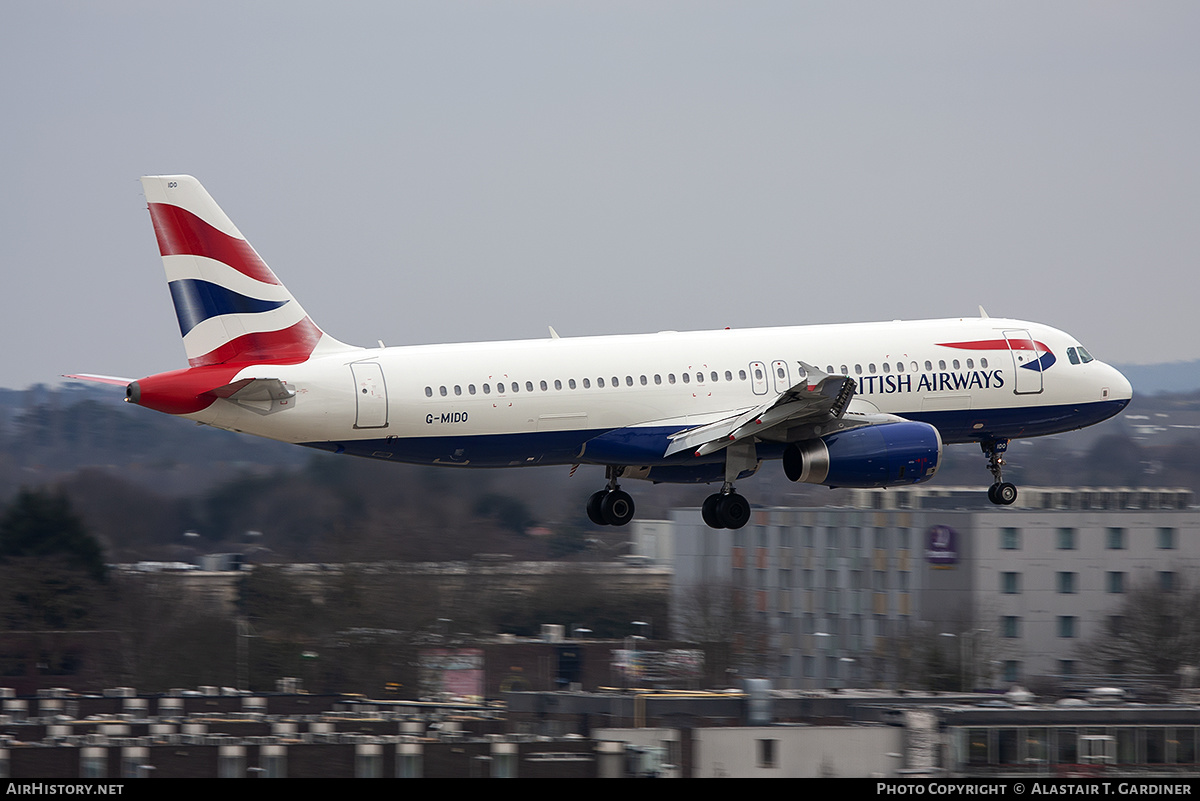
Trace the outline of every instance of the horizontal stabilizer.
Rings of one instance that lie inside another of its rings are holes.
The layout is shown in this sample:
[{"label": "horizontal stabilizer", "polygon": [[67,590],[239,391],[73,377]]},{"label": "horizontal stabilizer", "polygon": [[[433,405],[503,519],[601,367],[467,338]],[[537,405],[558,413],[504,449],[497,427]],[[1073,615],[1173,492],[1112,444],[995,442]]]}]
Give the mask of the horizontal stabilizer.
[{"label": "horizontal stabilizer", "polygon": [[126,386],[136,379],[92,374],[65,374],[61,377],[72,379],[83,380],[91,382],[120,386]]}]

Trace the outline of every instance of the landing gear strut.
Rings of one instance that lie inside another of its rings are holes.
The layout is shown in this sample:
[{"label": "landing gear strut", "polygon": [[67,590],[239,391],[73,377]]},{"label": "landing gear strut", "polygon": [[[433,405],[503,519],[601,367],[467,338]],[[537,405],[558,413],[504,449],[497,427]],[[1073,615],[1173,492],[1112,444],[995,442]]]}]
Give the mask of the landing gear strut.
[{"label": "landing gear strut", "polygon": [[636,508],[631,496],[619,488],[618,479],[625,468],[609,466],[606,471],[609,480],[607,488],[599,491],[590,496],[586,508],[588,518],[596,525],[624,526],[632,520]]},{"label": "landing gear strut", "polygon": [[988,469],[992,474],[994,482],[988,489],[988,498],[993,504],[1002,505],[1010,505],[1015,502],[1018,492],[1014,484],[1002,481],[1002,469],[1006,462],[1003,456],[1008,446],[1008,439],[984,441],[980,443],[984,455],[988,457]]},{"label": "landing gear strut", "polygon": [[702,516],[706,525],[715,529],[739,529],[746,525],[751,515],[750,503],[735,491],[733,481],[743,475],[752,473],[757,469],[758,463],[755,446],[752,441],[744,441],[733,444],[726,449],[725,478],[720,492],[710,495],[705,501],[702,507]]}]

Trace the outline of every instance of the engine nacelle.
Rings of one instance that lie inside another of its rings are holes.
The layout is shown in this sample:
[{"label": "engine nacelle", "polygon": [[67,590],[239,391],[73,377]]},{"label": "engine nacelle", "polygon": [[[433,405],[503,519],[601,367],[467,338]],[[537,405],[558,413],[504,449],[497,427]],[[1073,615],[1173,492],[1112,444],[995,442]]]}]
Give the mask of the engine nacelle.
[{"label": "engine nacelle", "polygon": [[927,423],[900,421],[857,428],[789,445],[784,451],[783,466],[789,480],[835,487],[874,488],[921,483],[933,477],[940,464],[942,442],[937,429]]}]

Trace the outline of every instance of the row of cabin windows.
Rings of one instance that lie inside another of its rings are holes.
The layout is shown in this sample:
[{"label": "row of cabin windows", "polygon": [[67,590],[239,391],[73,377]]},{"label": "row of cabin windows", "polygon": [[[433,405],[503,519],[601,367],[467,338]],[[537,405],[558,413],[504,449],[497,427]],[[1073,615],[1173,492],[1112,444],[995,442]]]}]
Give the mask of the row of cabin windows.
[{"label": "row of cabin windows", "polygon": [[[964,368],[959,359],[952,359],[948,366],[947,360],[939,360],[937,369],[943,371],[949,369],[959,370]],[[921,368],[921,364],[914,360],[909,363],[908,370],[912,372],[918,372]],[[868,363],[866,370],[866,375],[874,375],[878,372],[875,363]],[[905,362],[896,362],[894,366],[895,372],[903,374],[906,370]],[[861,364],[854,364],[853,369],[855,375],[864,375],[864,369]],[[924,369],[927,373],[934,369],[932,360],[924,360]],[[882,373],[889,374],[893,371],[892,365],[885,362],[882,366]],[[850,375],[848,365],[842,364],[837,372],[843,375]],[[967,358],[965,362],[965,369],[975,369],[974,359]],[[988,363],[987,358],[980,358],[979,363],[980,369],[987,369]],[[835,374],[834,365],[826,365],[826,373]]]},{"label": "row of cabin windows", "polygon": [[[521,382],[497,382],[495,389],[500,395],[508,392],[517,393],[521,392]],[[460,397],[463,393],[462,385],[454,385],[451,389],[443,385],[438,388],[438,394],[443,397],[453,394]],[[787,380],[787,371],[781,366],[776,366],[777,379]],[[714,383],[721,381],[721,375],[716,371],[711,371],[707,378]],[[645,375],[640,375],[636,381],[642,386],[648,386],[652,380]],[[540,380],[537,386],[542,392],[549,391],[551,385],[545,380]],[[706,382],[705,372],[696,372],[695,383],[702,384]],[[568,379],[565,384],[568,389],[575,390],[579,386],[575,379]],[[651,378],[655,385],[663,385],[663,375],[657,373]],[[678,382],[674,373],[666,375],[666,384],[673,385]],[[682,373],[680,378],[685,385],[692,382],[691,373]],[[561,391],[564,387],[564,381],[557,379],[553,381],[554,390]],[[469,395],[478,394],[475,384],[468,384],[465,391]],[[764,377],[762,369],[755,366],[755,381],[761,381]],[[625,386],[635,386],[635,377],[628,375],[624,379]],[[534,382],[526,381],[523,386],[527,392],[535,392]],[[723,380],[731,383],[734,379],[732,371],[726,369]],[[614,388],[621,386],[620,377],[612,376],[610,386]],[[868,363],[867,369],[869,376],[877,373],[875,363]],[[606,385],[605,377],[598,377],[595,386],[603,389]],[[486,382],[482,387],[483,395],[491,394],[492,386]],[[589,377],[581,380],[582,388],[589,389],[592,385]],[[738,370],[738,380],[744,381],[748,378],[746,370]],[[863,369],[861,364],[854,364],[855,375],[863,375]],[[897,362],[895,368],[898,373],[905,372],[904,362]],[[426,386],[425,391],[426,397],[434,397],[433,386]],[[974,369],[974,359],[966,359],[966,369]],[[886,374],[891,372],[891,366],[884,362],[881,371]],[[961,369],[960,361],[956,359],[952,361],[952,369]],[[848,365],[841,365],[840,374],[849,375]],[[933,371],[932,361],[926,360],[925,371]],[[979,366],[985,370],[988,365],[987,358],[982,358]],[[939,360],[938,369],[947,370],[947,362]],[[921,369],[915,360],[910,366],[913,372]],[[827,364],[826,373],[835,374],[834,367]]]},{"label": "row of cabin windows", "polygon": [[[564,389],[574,390],[580,387],[587,390],[593,386],[590,378],[583,378],[578,384],[574,378],[564,381],[557,379],[552,382],[554,391],[560,391]],[[518,393],[522,390],[521,382],[498,382],[495,386],[495,391],[501,395],[507,392]],[[660,373],[649,377],[643,374],[637,378],[637,383],[647,387],[652,381],[654,385],[663,385],[664,379]],[[609,386],[616,388],[621,386],[621,377],[613,376],[608,384],[603,376],[595,379],[595,387],[602,388]],[[445,397],[452,393],[459,397],[464,393],[461,385],[456,385],[451,388],[444,386],[438,387],[438,395]],[[544,392],[549,391],[551,384],[545,380],[540,380],[536,387]],[[707,376],[703,372],[696,372],[695,377],[696,384],[704,384]],[[691,373],[684,373],[679,377],[683,384],[689,384],[693,380]],[[635,384],[635,377],[628,375],[624,377],[624,385],[632,388]],[[716,371],[711,371],[707,377],[713,382],[721,381],[721,375]],[[524,391],[535,392],[535,383],[527,380],[524,384]],[[733,371],[725,370],[723,379],[729,383],[734,380]],[[673,373],[666,376],[666,383],[672,385],[677,383],[677,377]],[[476,385],[468,384],[465,391],[469,395],[477,394]],[[488,383],[484,383],[481,388],[484,395],[491,394],[492,386]],[[738,370],[738,379],[744,382],[747,378],[746,370]],[[432,386],[426,386],[425,391],[426,397],[432,397],[434,393]],[[761,370],[755,369],[755,380],[762,380],[763,376]],[[781,378],[785,376],[781,368]]]}]

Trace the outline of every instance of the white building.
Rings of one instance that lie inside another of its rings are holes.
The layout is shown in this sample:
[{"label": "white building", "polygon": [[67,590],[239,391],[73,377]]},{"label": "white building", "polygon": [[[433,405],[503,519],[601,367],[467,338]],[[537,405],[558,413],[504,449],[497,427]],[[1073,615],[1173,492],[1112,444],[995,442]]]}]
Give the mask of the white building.
[{"label": "white building", "polygon": [[[674,512],[668,525],[644,531],[671,538],[674,574],[672,594],[673,635],[681,639],[705,639],[704,629],[725,625],[755,658],[753,670],[782,688],[902,685],[913,671],[930,671],[926,655],[935,648],[964,685],[1004,687],[1036,677],[1078,673],[1081,643],[1106,625],[1128,590],[1147,581],[1167,588],[1200,578],[1200,513],[1187,490],[1067,489],[1022,488],[1021,506],[995,508],[977,489],[855,491],[852,508],[757,508],[749,525],[737,531],[708,529],[694,508]],[[718,621],[722,602],[744,610],[736,620]]]}]

